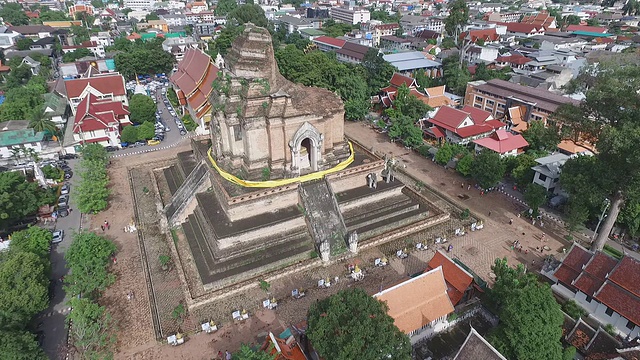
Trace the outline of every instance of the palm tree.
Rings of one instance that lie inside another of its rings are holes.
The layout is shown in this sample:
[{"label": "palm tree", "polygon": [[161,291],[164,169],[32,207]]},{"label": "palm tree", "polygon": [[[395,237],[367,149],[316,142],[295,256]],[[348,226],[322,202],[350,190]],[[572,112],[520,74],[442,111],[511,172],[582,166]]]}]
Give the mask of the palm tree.
[{"label": "palm tree", "polygon": [[45,132],[51,135],[55,135],[58,134],[59,130],[56,125],[56,124],[46,117],[44,112],[44,108],[35,110],[33,114],[29,123],[29,127],[33,129],[37,132]]}]

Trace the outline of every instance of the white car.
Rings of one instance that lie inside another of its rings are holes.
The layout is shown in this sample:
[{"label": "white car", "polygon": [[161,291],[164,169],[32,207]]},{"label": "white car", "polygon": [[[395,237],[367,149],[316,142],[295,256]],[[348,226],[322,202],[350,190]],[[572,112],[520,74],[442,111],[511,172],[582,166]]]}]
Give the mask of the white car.
[{"label": "white car", "polygon": [[56,244],[62,242],[64,238],[64,231],[62,230],[57,230],[52,233],[53,236],[52,240],[52,244]]},{"label": "white car", "polygon": [[66,184],[61,187],[60,195],[68,195],[70,191],[70,185]]}]

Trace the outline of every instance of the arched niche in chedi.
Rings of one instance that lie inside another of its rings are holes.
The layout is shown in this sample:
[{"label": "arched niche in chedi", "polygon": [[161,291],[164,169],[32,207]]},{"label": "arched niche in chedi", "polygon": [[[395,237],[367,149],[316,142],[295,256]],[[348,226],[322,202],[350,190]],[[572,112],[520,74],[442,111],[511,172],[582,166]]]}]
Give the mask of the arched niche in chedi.
[{"label": "arched niche in chedi", "polygon": [[268,167],[271,180],[294,177],[331,168],[350,155],[349,147],[344,137],[344,105],[339,96],[328,90],[294,83],[286,79],[280,74],[274,57],[271,37],[266,29],[247,24],[243,32],[237,37],[225,58],[217,86],[211,99],[213,107],[212,122],[213,157],[229,173],[243,172],[245,180],[259,181]]},{"label": "arched niche in chedi", "polygon": [[294,174],[299,174],[302,172],[317,171],[319,170],[319,166],[322,162],[322,150],[324,137],[314,126],[307,122],[305,122],[296,132],[293,137],[289,142],[289,146],[291,153],[291,172]]}]

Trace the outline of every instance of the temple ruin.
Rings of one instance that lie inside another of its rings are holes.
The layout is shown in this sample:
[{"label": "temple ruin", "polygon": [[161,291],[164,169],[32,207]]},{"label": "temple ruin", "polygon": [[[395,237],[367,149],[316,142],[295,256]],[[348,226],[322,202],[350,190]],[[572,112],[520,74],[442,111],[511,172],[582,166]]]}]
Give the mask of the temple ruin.
[{"label": "temple ruin", "polygon": [[[214,86],[211,138],[192,141],[192,151],[179,153],[173,162],[155,173],[159,186],[169,189],[163,196],[163,213],[170,228],[181,227],[188,242],[199,276],[198,282],[206,294],[245,282],[255,284],[257,279],[300,266],[320,266],[355,254],[362,249],[402,238],[448,220],[449,214],[428,201],[421,195],[394,177],[394,160],[380,158],[356,143],[351,147],[343,133],[344,109],[339,96],[327,90],[295,84],[281,77],[274,59],[270,36],[267,30],[249,25],[235,41]],[[228,176],[257,181],[271,180],[269,187],[242,187],[228,180]],[[324,174],[312,180],[277,185],[277,180],[316,174]],[[334,171],[336,164],[345,164],[345,159],[350,159],[348,166]],[[212,166],[212,159],[221,169]]]}]

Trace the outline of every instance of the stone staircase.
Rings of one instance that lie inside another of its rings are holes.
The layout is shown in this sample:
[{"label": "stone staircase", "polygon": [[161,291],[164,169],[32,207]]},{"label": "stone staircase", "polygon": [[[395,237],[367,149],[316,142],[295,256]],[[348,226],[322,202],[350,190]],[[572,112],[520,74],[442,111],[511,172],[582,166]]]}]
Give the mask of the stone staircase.
[{"label": "stone staircase", "polygon": [[346,243],[347,229],[335,196],[327,180],[323,178],[324,179],[302,183],[299,187],[299,191],[301,202],[310,232],[316,245],[328,240],[330,244],[330,252],[332,256],[342,253],[346,250]]},{"label": "stone staircase", "polygon": [[360,239],[364,240],[424,219],[429,215],[428,208],[407,194],[408,190],[399,182],[392,183],[378,183],[378,189],[363,187],[350,190],[341,194],[339,204],[348,232],[356,231]]}]

